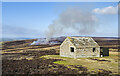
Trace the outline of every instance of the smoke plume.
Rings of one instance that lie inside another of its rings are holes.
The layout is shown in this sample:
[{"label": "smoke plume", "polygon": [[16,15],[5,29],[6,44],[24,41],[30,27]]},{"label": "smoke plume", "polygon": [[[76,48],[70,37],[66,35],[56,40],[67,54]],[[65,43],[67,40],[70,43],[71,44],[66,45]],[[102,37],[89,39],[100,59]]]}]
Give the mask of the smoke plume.
[{"label": "smoke plume", "polygon": [[[67,29],[71,28],[69,29],[75,30],[76,33],[80,35],[87,35],[92,33],[96,31],[97,21],[96,16],[92,14],[92,12],[85,11],[80,9],[81,8],[68,8],[59,15],[58,19],[54,20],[48,27],[48,29],[45,33],[46,35],[46,39],[42,41],[40,40],[42,39],[38,39],[38,40],[33,42],[31,45],[46,44],[51,44],[49,43],[51,38],[57,35],[60,36],[60,35],[64,35],[64,34],[67,30]],[[52,43],[56,44],[57,43],[53,41]],[[69,30],[69,34],[71,32],[73,32]]]},{"label": "smoke plume", "polygon": [[[69,8],[67,9],[59,15],[58,19],[54,20],[53,23],[48,26],[48,31],[46,31],[46,37],[48,42],[50,39],[51,38],[54,36],[59,35],[61,35],[65,33],[65,30],[67,30],[67,28],[70,28],[76,31],[76,33],[78,33],[80,35],[87,35],[96,31],[97,21],[96,16],[91,13],[93,12],[87,12],[89,11],[82,10],[79,8]],[[71,32],[70,30],[69,32]]]}]

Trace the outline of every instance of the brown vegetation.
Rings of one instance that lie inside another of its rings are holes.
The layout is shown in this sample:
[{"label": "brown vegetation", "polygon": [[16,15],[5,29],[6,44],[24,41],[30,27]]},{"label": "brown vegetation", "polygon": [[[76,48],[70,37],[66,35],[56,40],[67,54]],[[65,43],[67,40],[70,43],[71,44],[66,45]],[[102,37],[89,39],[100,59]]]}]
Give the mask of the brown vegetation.
[{"label": "brown vegetation", "polygon": [[[3,75],[8,74],[81,74],[85,75],[90,74],[90,73],[87,68],[81,65],[72,65],[70,66],[77,69],[73,69],[66,66],[62,64],[57,64],[53,62],[60,61],[64,61],[61,59],[46,59],[41,57],[41,56],[50,55],[59,55],[59,45],[35,45],[37,46],[33,45],[31,47],[30,43],[32,43],[35,39],[31,40],[24,40],[14,41],[2,42],[2,71]],[[104,69],[100,69],[100,72],[99,72],[95,74],[102,75],[107,75],[111,73],[111,71],[108,71]],[[117,50],[114,50],[118,48],[114,48],[110,45],[108,45],[109,43],[110,42],[105,43],[107,42],[101,42],[105,45],[102,46],[109,46],[112,47],[110,51],[115,51]],[[105,60],[95,60],[101,62]],[[113,44],[117,46],[119,44]],[[104,61],[107,62],[109,61]]]}]

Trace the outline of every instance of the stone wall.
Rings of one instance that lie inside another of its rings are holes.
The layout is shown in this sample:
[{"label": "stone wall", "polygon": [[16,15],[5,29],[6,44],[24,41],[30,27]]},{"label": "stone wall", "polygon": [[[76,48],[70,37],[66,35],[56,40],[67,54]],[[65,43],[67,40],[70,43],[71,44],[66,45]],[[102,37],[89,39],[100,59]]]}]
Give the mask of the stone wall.
[{"label": "stone wall", "polygon": [[[61,45],[60,48],[60,56],[65,57],[75,58],[88,57],[100,57],[100,47],[88,47],[84,46],[86,47],[76,48],[68,38],[67,37]],[[69,48],[73,47],[74,48],[74,52],[71,52],[71,49]],[[93,48],[95,48],[94,52],[93,53]]]},{"label": "stone wall", "polygon": [[[69,39],[66,39],[62,45],[60,47],[60,56],[64,57],[68,57],[73,58],[75,57],[76,48],[74,46],[70,41]],[[74,47],[74,52],[72,52],[70,51],[70,47]]]},{"label": "stone wall", "polygon": [[94,47],[95,49],[94,53],[93,51],[93,47],[88,47],[86,48],[80,48],[76,50],[76,58],[85,57],[100,57],[100,48],[98,47]]}]

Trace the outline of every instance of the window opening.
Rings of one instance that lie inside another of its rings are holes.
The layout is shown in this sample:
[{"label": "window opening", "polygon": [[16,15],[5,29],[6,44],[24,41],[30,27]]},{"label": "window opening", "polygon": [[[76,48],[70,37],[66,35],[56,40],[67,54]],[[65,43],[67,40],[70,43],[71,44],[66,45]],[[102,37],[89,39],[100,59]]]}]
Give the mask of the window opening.
[{"label": "window opening", "polygon": [[72,53],[73,51],[74,53],[74,48],[73,47],[70,48]]}]

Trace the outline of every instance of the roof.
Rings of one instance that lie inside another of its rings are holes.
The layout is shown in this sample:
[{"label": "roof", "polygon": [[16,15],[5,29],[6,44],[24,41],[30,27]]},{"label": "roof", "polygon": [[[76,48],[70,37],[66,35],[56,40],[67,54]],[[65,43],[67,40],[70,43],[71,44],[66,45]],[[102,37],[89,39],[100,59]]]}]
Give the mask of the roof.
[{"label": "roof", "polygon": [[85,47],[99,47],[99,45],[92,39],[94,38],[88,37],[67,37],[73,44],[76,48]]}]

